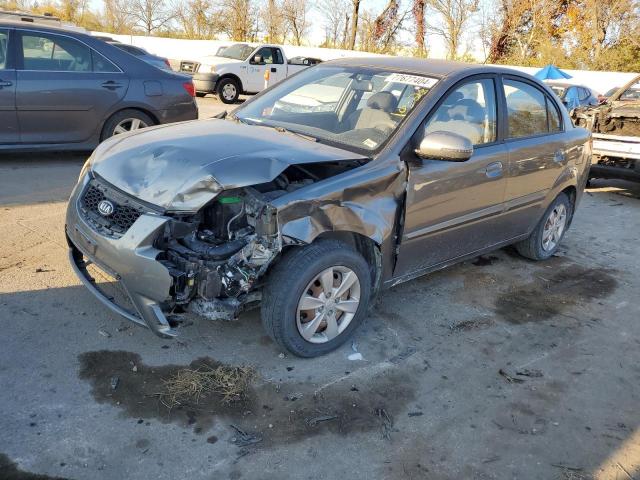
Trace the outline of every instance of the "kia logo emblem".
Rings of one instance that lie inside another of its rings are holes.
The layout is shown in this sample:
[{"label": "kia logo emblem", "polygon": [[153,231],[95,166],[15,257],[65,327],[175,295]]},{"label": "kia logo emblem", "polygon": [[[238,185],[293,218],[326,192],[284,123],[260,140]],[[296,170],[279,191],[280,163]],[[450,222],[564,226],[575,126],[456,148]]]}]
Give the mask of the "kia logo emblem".
[{"label": "kia logo emblem", "polygon": [[100,214],[104,216],[108,216],[112,214],[113,214],[115,208],[112,202],[111,202],[107,200],[102,200],[98,205],[97,209]]}]

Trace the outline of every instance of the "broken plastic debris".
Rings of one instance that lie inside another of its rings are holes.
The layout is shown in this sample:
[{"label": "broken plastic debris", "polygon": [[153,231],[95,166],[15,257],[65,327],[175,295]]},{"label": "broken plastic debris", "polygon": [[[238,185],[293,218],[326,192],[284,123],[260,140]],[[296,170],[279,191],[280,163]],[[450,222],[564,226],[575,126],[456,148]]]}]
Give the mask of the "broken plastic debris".
[{"label": "broken plastic debris", "polygon": [[349,354],[347,358],[351,361],[359,361],[363,360],[363,357],[361,353],[357,352],[355,353]]},{"label": "broken plastic debris", "polygon": [[523,379],[517,378],[510,375],[504,370],[500,369],[498,373],[502,376],[510,383],[523,383],[524,381]]},{"label": "broken plastic debris", "polygon": [[312,426],[312,427],[316,426],[320,423],[333,420],[338,418],[337,415],[321,415],[316,417],[310,418],[306,420],[307,425]]},{"label": "broken plastic debris", "polygon": [[119,382],[119,377],[117,376],[113,376],[112,378],[111,376],[110,384],[111,390],[116,390],[118,386]]},{"label": "broken plastic debris", "polygon": [[229,426],[236,431],[237,435],[231,439],[231,442],[237,446],[243,447],[258,443],[262,441],[262,435],[256,432],[255,433],[243,431],[238,427],[233,424]]},{"label": "broken plastic debris", "polygon": [[111,336],[111,334],[105,330],[102,330],[102,329],[98,331],[99,334],[107,338],[110,338]]}]

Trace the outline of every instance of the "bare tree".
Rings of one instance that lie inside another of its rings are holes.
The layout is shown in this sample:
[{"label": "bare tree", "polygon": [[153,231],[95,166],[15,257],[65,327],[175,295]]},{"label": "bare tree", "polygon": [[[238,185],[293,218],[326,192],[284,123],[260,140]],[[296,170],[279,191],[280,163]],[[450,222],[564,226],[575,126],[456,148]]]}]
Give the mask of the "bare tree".
[{"label": "bare tree", "polygon": [[306,0],[284,0],[282,7],[282,14],[286,25],[291,33],[294,44],[300,46],[308,28],[307,16],[308,12],[308,5]]},{"label": "bare tree", "polygon": [[143,28],[145,33],[149,35],[157,30],[167,26],[174,17],[174,15],[167,7],[165,0],[133,0],[130,4],[129,9],[129,13],[139,27]]},{"label": "bare tree", "polygon": [[186,38],[191,39],[205,39],[213,37],[216,33],[220,31],[221,26],[213,10],[212,4],[210,0],[177,0],[174,4],[174,15],[180,29]]},{"label": "bare tree", "polygon": [[355,49],[356,42],[356,38],[358,29],[359,9],[360,9],[361,0],[352,0],[353,9],[352,11],[351,26],[351,30],[348,48],[352,50]]},{"label": "bare tree", "polygon": [[416,53],[419,56],[426,56],[425,37],[425,14],[426,0],[414,0],[412,9],[415,25],[415,31]]},{"label": "bare tree", "polygon": [[216,13],[217,16],[220,20],[223,27],[223,31],[234,41],[252,41],[256,39],[258,28],[257,22],[258,14],[257,6],[250,0],[222,0]]},{"label": "bare tree", "polygon": [[104,0],[102,22],[106,31],[116,33],[130,33],[135,23],[128,9],[127,0]]},{"label": "bare tree", "polygon": [[428,26],[430,31],[444,38],[447,48],[447,54],[448,58],[454,59],[458,57],[458,52],[462,39],[464,28],[471,17],[478,9],[479,0],[427,0],[428,9],[434,12],[440,18],[440,23]]},{"label": "bare tree", "polygon": [[399,13],[399,5],[397,0],[390,0],[382,12],[373,23],[373,28],[372,39],[375,45],[375,51],[382,53],[389,53],[394,46],[397,34],[408,12]]},{"label": "bare tree", "polygon": [[349,25],[348,7],[350,2],[346,0],[321,0],[318,5],[318,9],[322,16],[325,32],[325,46],[330,47],[336,47],[342,43],[344,45],[348,36],[343,33],[348,31]]}]

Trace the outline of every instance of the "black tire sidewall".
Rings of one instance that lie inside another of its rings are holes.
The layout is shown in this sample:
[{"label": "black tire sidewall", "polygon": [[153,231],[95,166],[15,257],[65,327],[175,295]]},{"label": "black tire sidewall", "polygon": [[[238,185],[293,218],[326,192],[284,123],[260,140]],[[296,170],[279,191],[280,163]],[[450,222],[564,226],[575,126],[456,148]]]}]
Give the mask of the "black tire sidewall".
[{"label": "black tire sidewall", "polygon": [[[240,88],[238,84],[234,79],[230,78],[224,78],[219,82],[217,86],[217,90],[218,96],[221,101],[226,104],[232,104],[236,103],[239,97],[240,93]],[[224,86],[229,83],[233,84],[236,89],[236,95],[233,100],[228,100],[224,98],[222,91]]]},{"label": "black tire sidewall", "polygon": [[[271,327],[274,331],[272,336],[280,344],[295,355],[303,357],[313,357],[325,354],[337,348],[348,340],[367,315],[372,292],[369,267],[361,255],[345,244],[340,244],[341,248],[332,250],[327,249],[322,256],[318,256],[308,265],[303,273],[297,272],[291,272],[288,276],[290,281],[280,288],[276,285],[270,285],[267,289],[267,295],[276,295],[277,301],[272,303],[273,310],[269,312],[263,312],[263,315],[273,315],[274,322]],[[298,331],[296,319],[298,303],[307,286],[316,275],[328,267],[343,266],[349,268],[355,272],[360,282],[360,302],[357,312],[346,329],[340,335],[328,342],[317,344],[306,341]],[[275,279],[271,276],[270,281]]]},{"label": "black tire sidewall", "polygon": [[[571,203],[568,197],[565,193],[560,193],[546,210],[535,231],[534,245],[536,250],[536,256],[540,259],[547,259],[554,255],[557,251],[561,242],[562,241],[571,221],[572,211]],[[562,234],[555,247],[549,251],[544,250],[542,246],[542,241],[544,226],[551,212],[561,203],[565,206],[567,214],[566,222]]]}]

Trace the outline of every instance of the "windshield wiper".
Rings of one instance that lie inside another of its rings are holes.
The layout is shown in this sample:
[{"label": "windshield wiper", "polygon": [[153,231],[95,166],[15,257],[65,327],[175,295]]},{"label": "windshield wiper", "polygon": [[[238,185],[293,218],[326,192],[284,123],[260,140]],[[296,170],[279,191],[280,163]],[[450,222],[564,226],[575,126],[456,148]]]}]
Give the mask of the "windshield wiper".
[{"label": "windshield wiper", "polygon": [[271,128],[273,128],[277,131],[281,133],[286,133],[294,135],[305,139],[309,141],[316,142],[319,140],[315,137],[297,132],[289,130],[283,127],[279,126],[275,126]]}]

